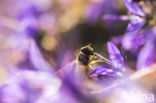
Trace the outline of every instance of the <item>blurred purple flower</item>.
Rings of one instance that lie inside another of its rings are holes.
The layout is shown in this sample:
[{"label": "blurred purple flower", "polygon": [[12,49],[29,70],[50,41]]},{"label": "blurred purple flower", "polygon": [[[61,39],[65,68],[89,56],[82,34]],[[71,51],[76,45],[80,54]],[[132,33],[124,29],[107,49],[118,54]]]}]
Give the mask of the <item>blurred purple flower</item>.
[{"label": "blurred purple flower", "polygon": [[141,0],[137,1],[133,0],[124,0],[124,2],[129,12],[130,12],[135,15],[144,16],[145,16],[145,14],[141,7],[139,3]]},{"label": "blurred purple flower", "polygon": [[67,83],[62,84],[62,80],[57,77],[54,72],[52,67],[47,63],[46,62],[43,58],[34,40],[30,39],[29,42],[29,55],[31,62],[36,70],[36,71],[28,69],[25,70],[19,69],[15,72],[9,74],[10,78],[9,76],[7,83],[3,85],[0,86],[0,102],[3,103],[59,103],[63,101],[65,103],[78,103],[78,101],[75,97],[76,94],[73,95],[74,92],[66,86],[70,84],[71,86],[71,83]]},{"label": "blurred purple flower", "polygon": [[127,34],[128,32],[135,33],[137,32],[145,25],[146,21],[144,18],[134,15],[133,16],[121,15],[122,16],[113,15],[107,14],[109,15],[104,15],[103,18],[105,20],[117,20],[126,21],[130,21],[127,27]]},{"label": "blurred purple flower", "polygon": [[143,36],[139,35],[136,34],[142,29],[142,28],[145,24],[147,22],[145,18],[146,15],[143,10],[140,4],[139,5],[140,1],[140,0],[139,1],[131,0],[124,0],[124,2],[129,12],[131,12],[131,15],[130,16],[126,15],[120,16],[110,15],[106,15],[102,18],[104,18],[104,20],[109,20],[107,19],[114,20],[120,20],[125,21],[129,20],[130,21],[127,27],[126,33],[125,34],[122,38],[122,42],[118,42],[122,44],[124,48],[130,50],[133,46],[134,44],[135,46],[135,50],[139,48],[143,43],[144,41]]},{"label": "blurred purple flower", "polygon": [[156,49],[156,27],[155,27],[148,29],[143,32],[143,35],[145,35],[145,39],[146,41],[144,46],[141,50],[138,56],[137,65],[137,69],[141,69],[151,65],[155,63],[156,63],[156,53],[155,55]]},{"label": "blurred purple flower", "polygon": [[88,5],[86,12],[85,10],[86,17],[89,21],[90,22],[94,22],[98,20],[98,18],[104,14],[111,13],[115,13],[117,11],[114,6],[113,3],[117,2],[117,0],[108,0],[110,1],[104,0],[100,0],[102,1],[98,1],[94,3],[89,4],[89,7]]},{"label": "blurred purple flower", "polygon": [[54,76],[46,72],[42,72],[38,71],[39,72],[31,71],[21,71],[14,75],[9,79],[8,83],[0,88],[0,99],[1,103],[60,103],[60,101],[63,101],[65,103],[77,103],[77,102],[74,98],[70,92],[66,91],[63,89],[61,89],[61,84],[62,84],[61,80]]},{"label": "blurred purple flower", "polygon": [[155,45],[152,43],[146,43],[145,45],[141,50],[138,56],[137,67],[137,69],[141,69],[151,65],[155,63],[156,63],[156,53],[155,55],[156,49],[156,45]]},{"label": "blurred purple flower", "polygon": [[129,24],[128,25],[127,30],[124,36],[123,35],[123,39],[122,43],[123,47],[127,49],[128,50],[133,49],[131,50],[135,50],[139,48],[144,42],[144,35],[142,35],[138,33],[142,28],[145,24],[146,22],[146,20],[142,18],[137,16],[133,16]]},{"label": "blurred purple flower", "polygon": [[33,37],[37,35],[38,31],[37,19],[31,16],[32,17],[23,18],[20,22],[21,29],[21,33],[24,34],[29,37]]},{"label": "blurred purple flower", "polygon": [[20,31],[23,35],[24,34],[29,37],[33,37],[37,35],[38,33],[39,28],[38,23],[40,16],[43,15],[43,11],[32,2],[34,1],[25,1],[27,2],[23,2],[17,3],[17,5],[16,9],[18,9],[17,12],[17,19],[19,20],[20,24]]},{"label": "blurred purple flower", "polygon": [[122,42],[123,47],[127,49],[127,50],[136,51],[140,46],[144,44],[145,40],[145,39],[144,35],[138,34],[133,34],[129,33],[125,35],[124,36]]},{"label": "blurred purple flower", "polygon": [[103,18],[105,20],[120,20],[124,21],[131,20],[131,17],[126,15],[118,16],[119,15],[110,14],[106,14],[108,15],[104,15]]},{"label": "blurred purple flower", "polygon": [[102,76],[100,77],[105,76],[113,76],[111,77],[116,76],[120,76],[121,78],[122,74],[119,72],[114,70],[110,67],[104,66],[100,66],[98,67],[93,71],[91,73],[92,76],[96,76],[98,77]]},{"label": "blurred purple flower", "polygon": [[109,42],[107,44],[107,48],[110,60],[111,60],[116,69],[120,70],[124,70],[125,68],[125,64],[124,59],[121,55],[119,50],[118,49],[113,43]]},{"label": "blurred purple flower", "polygon": [[[33,16],[31,17],[38,18],[42,13],[42,12],[38,10],[36,6],[30,3],[26,4],[23,8],[20,9],[18,16],[19,19],[21,20],[25,18],[29,17]],[[22,7],[22,4],[21,5]]]},{"label": "blurred purple flower", "polygon": [[133,16],[133,17],[128,25],[127,29],[127,33],[131,32],[129,33],[135,33],[139,31],[144,25],[146,22],[146,20],[142,18],[137,16]]},{"label": "blurred purple flower", "polygon": [[36,44],[34,40],[30,40],[29,44],[30,42],[29,47],[29,54],[30,60],[33,65],[37,70],[51,72],[54,70],[44,59],[39,50],[39,49]]}]

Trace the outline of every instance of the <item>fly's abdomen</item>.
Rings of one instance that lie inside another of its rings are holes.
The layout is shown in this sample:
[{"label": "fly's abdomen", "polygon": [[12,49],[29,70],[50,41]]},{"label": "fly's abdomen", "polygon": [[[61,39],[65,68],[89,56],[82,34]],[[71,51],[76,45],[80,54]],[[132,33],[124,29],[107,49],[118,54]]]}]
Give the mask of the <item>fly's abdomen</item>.
[{"label": "fly's abdomen", "polygon": [[80,54],[78,58],[78,60],[82,65],[86,65],[87,66],[89,62],[89,57],[83,54]]}]

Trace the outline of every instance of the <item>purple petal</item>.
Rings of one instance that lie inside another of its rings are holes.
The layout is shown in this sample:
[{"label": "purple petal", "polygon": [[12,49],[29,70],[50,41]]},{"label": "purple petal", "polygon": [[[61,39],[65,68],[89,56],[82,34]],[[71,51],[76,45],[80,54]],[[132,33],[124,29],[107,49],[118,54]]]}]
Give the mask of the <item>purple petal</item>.
[{"label": "purple petal", "polygon": [[130,20],[130,17],[126,15],[119,16],[115,15],[104,15],[103,18],[105,20],[120,20],[125,21],[126,20]]},{"label": "purple petal", "polygon": [[115,14],[116,12],[116,10],[112,4],[118,2],[115,0],[108,0],[110,1],[105,0],[101,0],[101,1],[89,4],[89,7],[88,5],[86,12],[85,10],[85,15],[87,19],[91,22],[94,22],[98,20],[98,19],[101,15],[102,14],[106,14],[110,13]]},{"label": "purple petal", "polygon": [[152,27],[148,29],[147,29],[142,32],[142,35],[146,36],[145,37],[146,41],[150,41],[154,43],[155,39],[156,41],[156,35],[155,37],[156,33],[156,27]]},{"label": "purple petal", "polygon": [[131,20],[129,24],[128,25],[127,29],[127,33],[130,32],[136,32],[140,30],[144,25],[146,22],[146,20],[137,16],[134,16]]},{"label": "purple petal", "polygon": [[129,34],[131,33],[127,34],[126,34],[123,39],[122,43],[123,47],[129,50],[131,49],[133,52],[133,50],[137,50],[141,45],[143,45],[145,40],[143,39],[145,39],[143,35]]},{"label": "purple petal", "polygon": [[39,70],[48,71],[52,71],[53,70],[51,66],[45,61],[40,52],[35,42],[36,41],[31,40],[30,43],[29,49],[29,53],[30,59],[35,68]]},{"label": "purple petal", "polygon": [[[43,72],[37,71],[39,72],[34,71],[30,71],[26,70],[27,71],[21,71],[16,74],[11,76],[7,82],[7,85],[5,85],[0,87],[0,97],[1,103],[57,103],[51,100],[54,100],[55,96],[59,94],[60,93],[60,89],[62,82],[56,77],[55,77],[49,73],[45,72]],[[62,91],[61,92],[62,94]],[[43,102],[40,102],[41,101]]]},{"label": "purple petal", "polygon": [[32,15],[31,17],[23,18],[20,22],[21,29],[24,33],[25,34],[30,37],[35,37],[33,36],[37,35],[38,31],[37,32],[38,28],[37,25],[38,27],[37,22],[36,17],[35,19]]},{"label": "purple petal", "polygon": [[109,42],[107,44],[107,48],[110,60],[111,60],[115,67],[116,68],[122,70],[124,70],[124,66],[125,66],[124,60],[120,53],[120,51],[118,49],[113,43]]},{"label": "purple petal", "polygon": [[114,36],[111,38],[111,42],[112,42],[116,45],[120,45],[122,43],[123,39],[123,35],[118,35],[120,36]]},{"label": "purple petal", "polygon": [[147,43],[142,49],[139,54],[137,64],[137,69],[141,69],[151,65],[156,62],[156,54],[155,53],[156,49],[153,43]]},{"label": "purple petal", "polygon": [[93,72],[92,70],[91,75],[101,75],[105,76],[103,75],[108,76],[122,76],[122,74],[121,73],[116,71],[112,69],[109,68],[111,67],[101,66],[99,67],[97,67]]},{"label": "purple petal", "polygon": [[[87,7],[88,10],[86,10],[85,14],[87,14],[86,16],[88,20],[93,22],[97,20],[102,12],[102,10],[103,6],[100,4],[91,4],[93,5],[89,5],[88,9]],[[87,12],[88,13],[86,13],[86,12]]]},{"label": "purple petal", "polygon": [[127,55],[124,47],[123,46],[122,44],[122,55],[124,58],[126,66],[128,64],[127,61]]},{"label": "purple petal", "polygon": [[[18,16],[19,19],[28,18],[30,17],[28,16],[34,16],[32,17],[38,18],[41,14],[41,12],[37,9],[38,8],[31,4],[25,4],[28,6],[21,8],[23,7],[20,8]],[[22,6],[23,6],[23,5],[22,4]]]},{"label": "purple petal", "polygon": [[140,5],[138,4],[140,3],[134,2],[131,0],[124,0],[124,2],[129,12],[131,12],[133,14],[141,16],[145,16],[145,14]]}]

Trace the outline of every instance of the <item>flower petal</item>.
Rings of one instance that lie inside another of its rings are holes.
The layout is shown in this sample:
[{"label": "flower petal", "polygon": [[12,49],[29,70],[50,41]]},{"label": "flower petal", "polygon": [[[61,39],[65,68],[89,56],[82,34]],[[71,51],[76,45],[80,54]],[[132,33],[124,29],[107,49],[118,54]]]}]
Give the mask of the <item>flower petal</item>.
[{"label": "flower petal", "polygon": [[129,20],[132,18],[126,15],[117,16],[119,15],[106,14],[108,15],[104,15],[103,18],[105,20],[120,20],[124,21]]},{"label": "flower petal", "polygon": [[145,16],[145,14],[138,2],[134,2],[131,0],[124,0],[124,2],[129,12],[131,12],[133,14],[141,16]]},{"label": "flower petal", "polygon": [[90,74],[94,76],[95,75],[100,75],[103,76],[101,75],[106,76],[121,76],[123,75],[119,72],[114,70],[109,67],[105,66],[101,66],[97,67],[94,71],[93,70]]},{"label": "flower petal", "polygon": [[118,49],[113,43],[109,42],[107,44],[107,48],[110,60],[111,60],[115,67],[116,68],[122,70],[124,70],[124,66],[125,66],[124,60],[120,53],[120,51]]},{"label": "flower petal", "polygon": [[146,20],[142,18],[137,16],[133,16],[133,17],[128,25],[127,29],[127,33],[131,32],[135,32],[134,33],[139,31],[144,25],[146,22]]},{"label": "flower petal", "polygon": [[122,43],[123,47],[129,50],[131,49],[133,52],[133,50],[137,50],[143,43],[144,45],[144,38],[145,40],[144,35],[140,35],[132,34],[129,33],[125,35],[124,36]]},{"label": "flower petal", "polygon": [[151,65],[156,62],[156,54],[155,53],[156,49],[153,43],[147,43],[142,49],[139,54],[137,64],[137,69],[141,69]]},{"label": "flower petal", "polygon": [[91,22],[94,22],[98,20],[99,18],[99,16],[100,18],[102,13],[102,15],[105,14],[111,13],[114,14],[116,13],[116,9],[113,7],[112,3],[117,3],[117,1],[115,0],[99,0],[99,2],[89,4],[89,5],[85,11],[85,15],[87,19]]},{"label": "flower petal", "polygon": [[38,70],[48,71],[48,72],[53,70],[51,66],[45,61],[40,52],[35,42],[36,41],[31,40],[30,42],[29,49],[29,53],[30,59],[35,68]]},{"label": "flower petal", "polygon": [[[62,91],[60,91],[60,88],[62,84],[61,80],[59,78],[55,77],[49,73],[47,72],[38,71],[34,71],[24,70],[26,71],[21,71],[17,73],[14,75],[10,76],[10,77],[7,82],[7,84],[0,87],[0,97],[1,103],[37,103],[57,103],[51,101],[55,100],[56,95],[57,95],[61,92],[62,94]],[[50,101],[52,102],[47,102]],[[41,101],[43,102],[40,102]]]}]

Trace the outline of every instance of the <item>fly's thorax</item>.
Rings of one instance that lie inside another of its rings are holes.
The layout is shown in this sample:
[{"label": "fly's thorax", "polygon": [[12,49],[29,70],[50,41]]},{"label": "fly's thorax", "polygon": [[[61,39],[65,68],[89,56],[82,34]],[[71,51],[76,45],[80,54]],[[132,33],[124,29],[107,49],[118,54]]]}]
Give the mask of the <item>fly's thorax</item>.
[{"label": "fly's thorax", "polygon": [[80,49],[80,53],[81,53],[87,56],[93,55],[93,51],[94,52],[92,47],[90,45],[86,45],[88,46],[85,46]]}]

